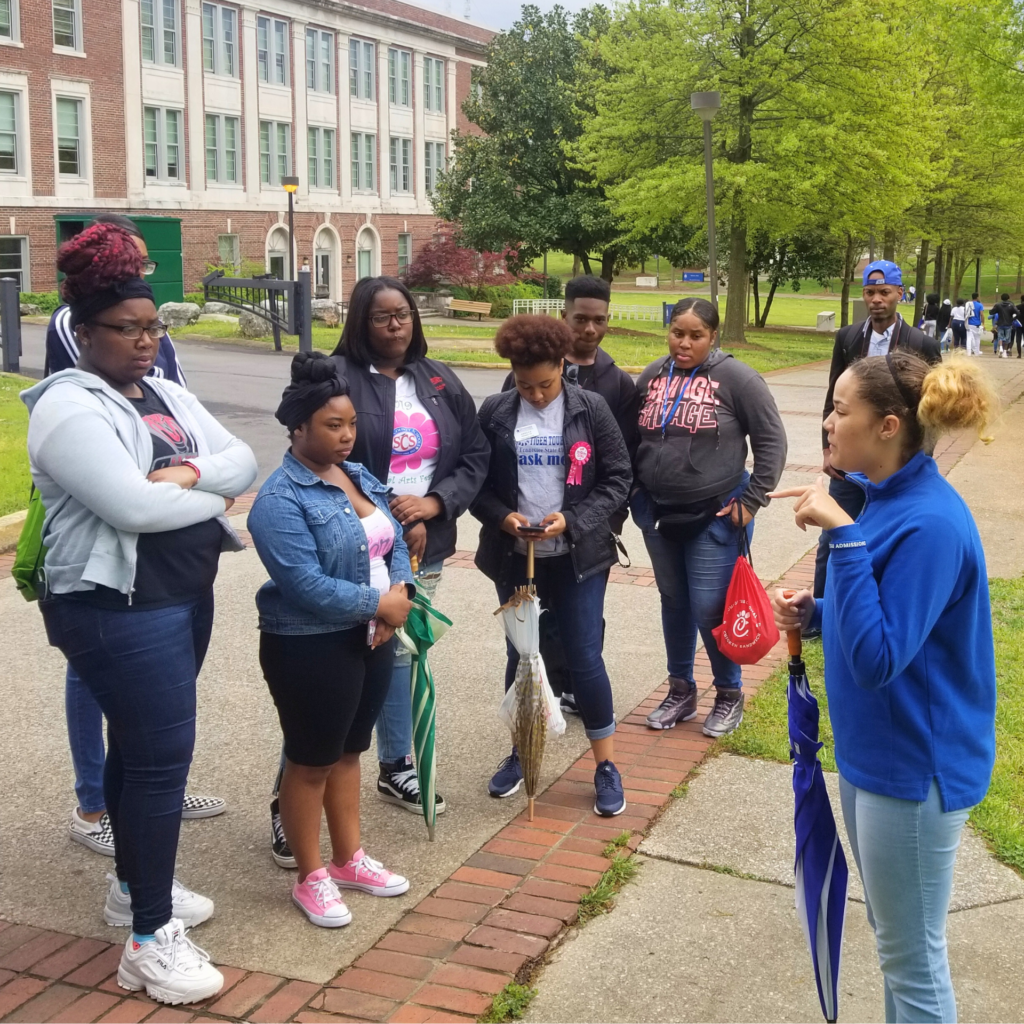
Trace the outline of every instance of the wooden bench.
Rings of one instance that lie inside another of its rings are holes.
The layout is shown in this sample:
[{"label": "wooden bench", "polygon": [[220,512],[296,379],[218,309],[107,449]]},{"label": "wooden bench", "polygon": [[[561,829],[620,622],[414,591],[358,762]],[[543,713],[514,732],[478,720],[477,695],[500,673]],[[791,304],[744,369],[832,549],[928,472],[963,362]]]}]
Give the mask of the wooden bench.
[{"label": "wooden bench", "polygon": [[478,315],[478,319],[482,319],[483,314],[490,316],[492,305],[489,303],[464,300],[452,299],[447,308],[453,315],[456,311],[461,312],[474,313]]}]

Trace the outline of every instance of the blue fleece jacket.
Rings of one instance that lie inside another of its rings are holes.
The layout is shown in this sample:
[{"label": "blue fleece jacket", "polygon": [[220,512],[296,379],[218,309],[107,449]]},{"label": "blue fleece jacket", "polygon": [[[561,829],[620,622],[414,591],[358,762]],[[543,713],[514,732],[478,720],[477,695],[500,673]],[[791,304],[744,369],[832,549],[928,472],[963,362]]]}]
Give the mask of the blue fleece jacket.
[{"label": "blue fleece jacket", "polygon": [[866,490],[867,503],[857,523],[829,530],[830,554],[826,593],[816,610],[823,632],[826,686],[839,770],[849,782],[868,791],[905,800],[924,801],[935,778],[946,812],[970,807],[981,801],[988,789],[995,757],[996,677],[989,594],[984,554],[977,528],[965,501],[939,473],[933,458],[919,452],[900,470],[877,486],[858,473],[847,477]]}]

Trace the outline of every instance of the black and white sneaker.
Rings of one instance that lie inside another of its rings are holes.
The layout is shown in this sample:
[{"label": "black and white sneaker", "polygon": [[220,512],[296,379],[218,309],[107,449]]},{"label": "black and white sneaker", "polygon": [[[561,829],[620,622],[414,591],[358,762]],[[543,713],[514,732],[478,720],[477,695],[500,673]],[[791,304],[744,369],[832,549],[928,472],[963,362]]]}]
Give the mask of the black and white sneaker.
[{"label": "black and white sneaker", "polygon": [[285,869],[297,869],[297,862],[287,842],[284,832],[280,814],[278,798],[275,797],[271,804],[272,852],[272,857],[278,866]]},{"label": "black and white sneaker", "polygon": [[574,694],[571,692],[563,691],[560,698],[560,709],[563,714],[569,714],[578,717],[580,713],[576,701]]},{"label": "black and white sneaker", "polygon": [[[418,779],[410,754],[392,763],[379,762],[379,774],[377,782],[378,796],[384,801],[394,804],[414,813],[422,814],[422,806]],[[436,813],[443,813],[446,809],[446,804],[441,794],[435,792]]]},{"label": "black and white sneaker", "polygon": [[108,814],[104,812],[101,818],[95,823],[89,822],[81,818],[76,807],[73,811],[69,827],[69,834],[72,839],[84,845],[91,850],[103,855],[113,857],[115,853],[112,829]]},{"label": "black and white sneaker", "polygon": [[224,812],[226,808],[226,801],[219,797],[195,796],[185,794],[182,811],[182,819],[202,819],[217,816]]},{"label": "black and white sneaker", "polygon": [[714,706],[706,718],[703,727],[704,735],[717,738],[732,732],[740,725],[743,719],[744,696],[740,688],[717,688]]}]

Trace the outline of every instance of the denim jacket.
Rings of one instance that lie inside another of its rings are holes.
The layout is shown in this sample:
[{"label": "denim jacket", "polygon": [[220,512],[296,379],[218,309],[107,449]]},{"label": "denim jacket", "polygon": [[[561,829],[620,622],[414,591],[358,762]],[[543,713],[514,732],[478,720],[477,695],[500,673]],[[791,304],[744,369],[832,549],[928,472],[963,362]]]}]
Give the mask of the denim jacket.
[{"label": "denim jacket", "polygon": [[[277,634],[309,634],[345,630],[366,622],[375,614],[382,593],[370,585],[370,565],[365,533],[356,512],[343,490],[322,480],[287,451],[282,464],[262,486],[248,516],[248,528],[260,557],[271,578],[256,594],[260,630]],[[390,519],[395,532],[395,544],[387,558],[392,584],[414,579],[401,528],[389,512],[385,486],[358,463],[345,462],[342,467],[359,489]]]}]

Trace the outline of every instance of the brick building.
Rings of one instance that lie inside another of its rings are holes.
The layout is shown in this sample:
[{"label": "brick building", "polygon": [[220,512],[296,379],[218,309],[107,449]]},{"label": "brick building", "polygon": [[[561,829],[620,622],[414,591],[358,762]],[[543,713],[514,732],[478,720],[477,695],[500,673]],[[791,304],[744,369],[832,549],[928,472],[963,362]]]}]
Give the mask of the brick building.
[{"label": "brick building", "polygon": [[296,174],[295,265],[309,261],[320,297],[344,298],[360,276],[398,272],[431,235],[435,224],[429,198],[436,172],[446,162],[452,129],[467,127],[461,108],[492,32],[480,26],[394,0],[269,0],[259,5],[204,0],[0,0],[0,275],[20,275],[24,292],[54,289],[57,239],[75,229],[74,215],[113,211],[181,219],[183,289],[193,290],[209,264],[254,262],[286,277],[288,240],[282,176]]}]

